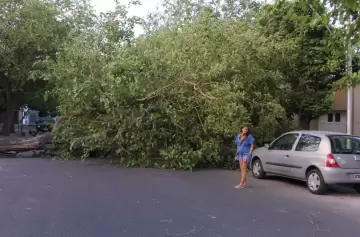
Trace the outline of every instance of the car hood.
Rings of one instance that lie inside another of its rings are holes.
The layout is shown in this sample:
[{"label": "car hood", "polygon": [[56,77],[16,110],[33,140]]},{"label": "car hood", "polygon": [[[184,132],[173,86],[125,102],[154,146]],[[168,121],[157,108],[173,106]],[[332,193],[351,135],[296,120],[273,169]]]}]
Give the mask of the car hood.
[{"label": "car hood", "polygon": [[259,156],[263,155],[263,152],[264,154],[267,150],[268,152],[268,149],[264,147],[259,147],[261,148],[258,148],[253,151],[253,155],[258,155]]}]

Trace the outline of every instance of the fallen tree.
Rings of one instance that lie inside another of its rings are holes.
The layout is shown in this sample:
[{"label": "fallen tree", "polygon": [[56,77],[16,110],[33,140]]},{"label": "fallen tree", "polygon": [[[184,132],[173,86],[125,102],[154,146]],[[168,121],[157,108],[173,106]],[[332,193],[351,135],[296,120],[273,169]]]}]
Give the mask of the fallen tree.
[{"label": "fallen tree", "polygon": [[53,135],[58,127],[59,122],[64,118],[60,117],[54,124],[51,132],[42,134],[37,136],[28,138],[14,137],[9,137],[2,139],[0,139],[0,152],[23,152],[27,151],[44,150],[52,150],[53,148],[52,143],[52,139]]},{"label": "fallen tree", "polygon": [[0,152],[9,152],[11,151],[16,152],[20,152],[43,149],[47,144],[51,144],[52,140],[52,133],[46,133],[34,137],[28,138],[18,138],[4,139],[0,140]]}]

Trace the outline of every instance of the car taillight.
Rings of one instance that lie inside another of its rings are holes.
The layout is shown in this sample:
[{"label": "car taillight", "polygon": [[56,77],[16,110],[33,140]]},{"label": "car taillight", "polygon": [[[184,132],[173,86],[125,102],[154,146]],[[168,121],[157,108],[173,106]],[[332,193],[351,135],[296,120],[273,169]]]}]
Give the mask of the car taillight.
[{"label": "car taillight", "polygon": [[330,155],[327,155],[326,163],[326,167],[335,168],[340,168],[338,164],[335,159],[335,158],[332,154],[328,154]]}]

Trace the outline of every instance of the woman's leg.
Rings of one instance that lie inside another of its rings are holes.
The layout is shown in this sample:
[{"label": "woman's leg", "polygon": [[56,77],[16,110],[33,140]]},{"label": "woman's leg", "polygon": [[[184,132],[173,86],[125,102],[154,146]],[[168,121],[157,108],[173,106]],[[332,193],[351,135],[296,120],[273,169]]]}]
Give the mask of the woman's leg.
[{"label": "woman's leg", "polygon": [[246,186],[247,174],[247,169],[251,162],[251,154],[247,154],[249,155],[244,156],[243,169],[244,176],[243,177],[243,184],[244,188]]},{"label": "woman's leg", "polygon": [[241,170],[241,176],[242,174],[241,181],[242,179],[241,183],[244,188],[246,186],[246,182],[247,168],[247,162],[243,162]]},{"label": "woman's leg", "polygon": [[243,162],[240,158],[239,160],[239,164],[240,172],[240,183],[234,187],[237,188],[237,189],[242,187],[243,186],[242,179],[242,168],[244,161]]},{"label": "woman's leg", "polygon": [[244,188],[246,186],[246,182],[247,168],[249,160],[248,158],[250,158],[247,156],[242,156],[240,160],[239,158],[240,168],[240,184],[235,186],[235,188]]},{"label": "woman's leg", "polygon": [[243,173],[242,169],[244,162],[245,161],[241,160],[240,165],[240,185],[243,185],[243,181],[242,177]]}]

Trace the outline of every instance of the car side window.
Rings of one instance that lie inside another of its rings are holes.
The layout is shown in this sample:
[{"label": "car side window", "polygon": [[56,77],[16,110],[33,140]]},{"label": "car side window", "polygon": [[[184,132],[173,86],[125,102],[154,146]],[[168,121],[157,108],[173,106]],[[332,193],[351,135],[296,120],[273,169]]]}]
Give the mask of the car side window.
[{"label": "car side window", "polygon": [[321,140],[321,138],[319,137],[307,134],[303,134],[300,138],[295,150],[298,151],[304,151],[306,152],[317,151],[319,147]]},{"label": "car side window", "polygon": [[353,142],[353,146],[352,144],[353,150],[353,152],[358,153],[360,153],[360,141],[358,137],[354,137]]},{"label": "car side window", "polygon": [[270,145],[269,149],[272,150],[291,150],[298,137],[299,134],[291,133],[293,134],[286,134],[282,136],[276,140]]}]

